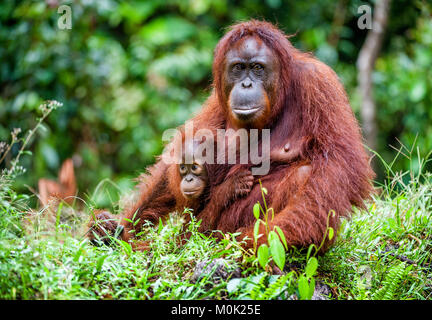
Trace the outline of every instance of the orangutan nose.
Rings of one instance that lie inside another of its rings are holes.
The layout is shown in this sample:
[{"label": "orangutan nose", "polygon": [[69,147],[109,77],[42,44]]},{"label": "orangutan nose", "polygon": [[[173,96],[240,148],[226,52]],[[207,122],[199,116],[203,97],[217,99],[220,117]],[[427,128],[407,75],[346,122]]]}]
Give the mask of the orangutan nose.
[{"label": "orangutan nose", "polygon": [[246,80],[242,81],[242,88],[247,89],[247,88],[251,88],[252,87],[252,83],[250,79],[244,79]]}]

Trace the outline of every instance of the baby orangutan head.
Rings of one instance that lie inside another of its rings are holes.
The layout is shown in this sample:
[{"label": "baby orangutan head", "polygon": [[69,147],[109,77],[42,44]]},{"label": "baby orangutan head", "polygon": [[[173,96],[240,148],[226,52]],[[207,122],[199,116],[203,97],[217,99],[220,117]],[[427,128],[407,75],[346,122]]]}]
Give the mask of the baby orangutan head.
[{"label": "baby orangutan head", "polygon": [[[181,177],[180,189],[183,195],[187,199],[196,199],[202,195],[204,191],[208,184],[208,175],[207,170],[201,158],[195,152],[199,142],[195,140],[191,141],[185,141],[185,148],[182,161],[178,166],[179,173]],[[186,154],[192,155],[189,161],[185,161],[187,160]]]},{"label": "baby orangutan head", "polygon": [[206,168],[201,164],[195,162],[192,164],[179,164],[179,172],[182,179],[180,186],[181,191],[184,197],[188,199],[196,199],[202,195],[208,183],[208,179],[207,172]]}]

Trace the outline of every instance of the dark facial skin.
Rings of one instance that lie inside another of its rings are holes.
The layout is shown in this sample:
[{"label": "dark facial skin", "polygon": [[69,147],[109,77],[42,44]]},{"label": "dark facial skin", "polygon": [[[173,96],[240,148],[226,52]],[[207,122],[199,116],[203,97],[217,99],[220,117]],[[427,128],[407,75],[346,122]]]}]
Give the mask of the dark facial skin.
[{"label": "dark facial skin", "polygon": [[224,89],[227,97],[230,110],[234,118],[238,121],[244,123],[251,123],[265,115],[269,110],[278,73],[277,68],[277,60],[271,50],[263,43],[258,41],[254,38],[249,37],[242,41],[238,46],[233,48],[228,51],[226,56],[225,85]]},{"label": "dark facial skin", "polygon": [[185,198],[190,199],[196,199],[201,196],[206,186],[208,181],[207,172],[204,166],[195,162],[192,164],[179,164],[179,172],[182,178],[180,185],[181,192]]}]

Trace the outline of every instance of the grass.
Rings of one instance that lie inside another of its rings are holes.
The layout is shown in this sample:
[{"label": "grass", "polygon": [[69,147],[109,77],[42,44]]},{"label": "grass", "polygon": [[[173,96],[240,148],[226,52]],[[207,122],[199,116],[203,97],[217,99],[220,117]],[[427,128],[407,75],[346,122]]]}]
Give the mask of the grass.
[{"label": "grass", "polygon": [[[161,227],[149,228],[146,237],[153,240],[153,249],[149,252],[132,252],[126,243],[120,243],[110,247],[97,247],[90,245],[84,236],[86,213],[77,221],[56,219],[57,227],[50,226],[46,219],[30,218],[25,208],[26,196],[15,195],[10,191],[1,195],[0,216],[0,298],[5,299],[190,299],[289,298],[298,295],[298,284],[296,280],[305,268],[306,251],[291,251],[287,256],[286,276],[274,275],[265,271],[256,263],[245,262],[235,241],[227,240],[217,242],[196,232],[197,221],[190,226],[193,236],[185,246],[179,247],[171,240],[182,232],[181,215],[174,215]],[[370,203],[368,211],[356,211],[351,220],[343,222],[336,243],[325,255],[318,257],[319,264],[315,280],[325,284],[331,289],[331,299],[430,299],[432,292],[432,218],[432,174],[424,174],[421,183],[413,181],[390,194],[385,193]],[[202,261],[209,261],[223,257],[229,270],[240,268],[242,272],[241,278],[215,281],[206,277],[195,283],[191,280],[196,264]],[[68,217],[73,209],[63,206],[59,215]],[[36,212],[34,216],[43,216],[46,212]]]},{"label": "grass", "polygon": [[[239,243],[233,238],[218,242],[197,232],[199,221],[193,221],[187,228],[193,233],[187,244],[180,247],[172,240],[185,231],[182,225],[183,215],[191,213],[187,210],[182,213],[174,214],[163,224],[146,228],[145,237],[152,241],[152,249],[147,252],[133,252],[129,244],[119,241],[110,246],[94,247],[85,237],[86,223],[92,209],[91,200],[95,195],[88,195],[86,205],[71,207],[63,203],[54,212],[46,209],[36,210],[28,209],[29,195],[15,193],[10,183],[19,169],[15,162],[16,171],[4,170],[0,177],[0,299],[293,299],[304,298],[304,286],[299,279],[307,275],[307,285],[318,283],[327,285],[331,291],[328,299],[411,299],[430,300],[432,295],[432,174],[421,170],[427,161],[422,161],[417,175],[410,170],[402,174],[391,172],[391,164],[387,165],[389,179],[381,186],[381,194],[375,196],[366,210],[355,210],[351,220],[343,220],[336,242],[327,253],[318,257],[318,268],[312,270],[307,264],[307,250],[290,250],[286,257],[285,268],[281,274],[272,274],[271,268],[262,268],[255,257],[247,257],[239,248]],[[207,272],[195,281],[194,274],[196,265],[209,262],[221,258],[226,272],[233,275],[227,278],[213,278]],[[95,194],[104,189],[101,183]]]}]

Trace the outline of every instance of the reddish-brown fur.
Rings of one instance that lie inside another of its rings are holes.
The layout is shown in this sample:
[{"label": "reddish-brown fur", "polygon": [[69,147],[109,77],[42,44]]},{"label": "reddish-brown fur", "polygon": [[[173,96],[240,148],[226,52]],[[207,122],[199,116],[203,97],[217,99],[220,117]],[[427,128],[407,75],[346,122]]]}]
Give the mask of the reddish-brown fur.
[{"label": "reddish-brown fur", "polygon": [[39,198],[42,206],[46,206],[52,198],[57,199],[63,200],[68,203],[72,203],[77,192],[77,187],[76,180],[74,172],[74,168],[72,159],[66,159],[63,163],[59,171],[58,176],[58,181],[59,182],[43,178],[38,180]]},{"label": "reddish-brown fur", "polygon": [[[249,193],[253,184],[253,178],[249,169],[242,169],[231,175],[223,181],[215,181],[214,177],[226,175],[221,174],[222,170],[227,170],[227,168],[205,163],[203,166],[207,176],[204,191],[198,198],[193,199],[189,199],[184,196],[180,189],[182,178],[179,172],[179,164],[172,164],[168,166],[166,173],[165,181],[167,190],[164,196],[154,199],[155,202],[149,202],[146,206],[146,211],[140,211],[134,216],[130,216],[130,221],[124,220],[119,222],[124,228],[121,239],[129,241],[133,236],[141,231],[144,223],[149,220],[156,223],[156,216],[147,216],[146,219],[142,219],[143,215],[150,211],[153,215],[158,213],[161,218],[164,212],[183,212],[185,208],[192,209],[192,213],[196,216],[198,220],[203,219],[199,231],[204,232],[212,230],[216,228],[217,219],[223,210],[229,206],[233,201]],[[88,235],[89,238],[94,244],[98,238],[108,244],[110,239],[105,236],[113,236],[118,226],[117,217],[104,210],[97,210],[88,225],[90,231]],[[133,247],[138,250],[145,250],[149,248],[148,243],[141,241],[132,241]],[[190,222],[190,215],[184,215],[186,222]],[[181,137],[181,142],[184,146],[184,132]],[[186,234],[186,239],[191,235]],[[139,220],[136,224],[132,222]]]},{"label": "reddish-brown fur", "polygon": [[[288,142],[297,148],[299,156],[289,163],[272,162],[269,174],[261,177],[263,186],[268,189],[267,203],[275,210],[275,218],[270,224],[270,228],[277,225],[282,229],[289,244],[297,246],[319,245],[325,236],[326,223],[330,210],[334,210],[336,216],[330,217],[329,224],[336,232],[341,217],[348,217],[352,206],[362,207],[372,191],[371,180],[374,175],[363,147],[361,133],[344,89],[337,76],[332,69],[309,54],[301,52],[293,47],[284,34],[270,23],[253,20],[235,25],[220,41],[216,47],[213,67],[214,89],[200,113],[192,119],[195,128],[238,128],[239,124],[231,116],[224,87],[224,65],[226,52],[248,37],[253,37],[272,49],[278,60],[280,73],[273,92],[268,92],[271,104],[264,117],[250,127],[271,129],[271,148],[281,148]],[[176,200],[170,195],[167,174],[168,166],[159,160],[148,172],[146,179],[140,186],[141,193],[140,198],[132,209],[124,213],[124,217],[131,218],[134,214],[142,220],[154,221],[172,211]],[[211,227],[215,226],[223,232],[241,231],[252,240],[254,219],[251,208],[258,201],[262,201],[260,188],[257,182],[246,197],[238,199],[218,216],[204,216],[204,225],[212,219]],[[228,177],[238,170],[251,167],[248,165],[235,165],[229,168]],[[219,172],[215,170],[215,181],[227,175],[225,168]],[[252,241],[248,240],[245,247],[252,247]],[[260,237],[259,243],[266,241],[265,237]],[[326,241],[325,249],[333,241]]]}]

